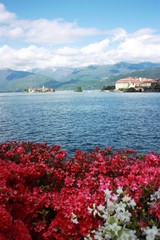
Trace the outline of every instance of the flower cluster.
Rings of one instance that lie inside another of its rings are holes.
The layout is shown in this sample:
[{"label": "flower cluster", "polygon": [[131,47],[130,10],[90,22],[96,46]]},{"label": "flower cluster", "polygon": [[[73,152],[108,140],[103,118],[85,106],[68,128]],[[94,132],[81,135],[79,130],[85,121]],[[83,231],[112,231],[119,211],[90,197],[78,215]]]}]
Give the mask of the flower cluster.
[{"label": "flower cluster", "polygon": [[[105,205],[100,205],[96,207],[94,203],[93,208],[88,207],[88,211],[96,217],[96,215],[100,218],[102,219],[103,224],[99,226],[98,231],[92,230],[91,233],[94,233],[94,239],[102,240],[105,239],[137,239],[136,234],[135,236],[136,231],[131,229],[130,230],[130,225],[132,225],[132,218],[131,220],[132,215],[131,213],[133,209],[134,209],[136,205],[135,201],[131,199],[128,195],[124,194],[122,188],[118,188],[116,192],[118,193],[116,194],[112,194],[112,192],[108,190],[105,190]],[[89,234],[86,239],[92,239]]]},{"label": "flower cluster", "polygon": [[[88,207],[88,211],[96,217],[97,216],[102,219],[103,224],[99,226],[98,230],[93,230],[89,233],[87,237],[83,238],[86,240],[92,240],[93,238],[98,240],[109,239],[127,240],[131,240],[138,239],[136,234],[136,230],[133,230],[133,228],[132,224],[134,221],[134,210],[136,206],[136,202],[123,192],[122,188],[118,188],[116,192],[118,193],[114,195],[111,191],[107,190],[103,191],[105,192],[105,206],[101,205],[97,206],[93,203],[93,208]],[[151,228],[147,227],[142,229],[142,235],[146,235],[146,239],[150,240],[160,236],[160,229],[158,229],[155,225]],[[153,195],[157,196],[157,192]]]},{"label": "flower cluster", "polygon": [[51,146],[45,144],[26,142],[11,142],[0,144],[0,239],[5,240],[67,240],[79,240],[88,239],[92,240],[115,239],[119,239],[130,240],[135,239],[158,240],[160,235],[160,154],[154,152],[144,155],[139,154],[131,149],[114,152],[112,148],[101,149],[98,147],[89,153],[77,150],[74,156],[69,158],[67,152],[61,149],[60,146]]}]

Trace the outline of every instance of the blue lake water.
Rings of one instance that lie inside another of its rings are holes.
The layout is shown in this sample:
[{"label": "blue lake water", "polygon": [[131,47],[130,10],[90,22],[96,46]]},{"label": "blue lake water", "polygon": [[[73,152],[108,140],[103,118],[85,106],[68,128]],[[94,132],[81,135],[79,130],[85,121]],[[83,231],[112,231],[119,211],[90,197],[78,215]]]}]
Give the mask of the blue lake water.
[{"label": "blue lake water", "polygon": [[153,150],[160,153],[160,93],[120,93],[93,91],[78,93],[71,91],[57,91],[54,93],[36,93],[32,94],[22,93],[0,93],[0,142],[11,141],[15,140],[22,141],[47,142],[49,145],[60,144],[63,149],[67,150],[69,154],[73,154],[78,149],[85,151],[93,149],[97,146],[104,148],[111,145],[115,150],[119,149],[130,148],[137,150],[143,153],[147,153]]}]

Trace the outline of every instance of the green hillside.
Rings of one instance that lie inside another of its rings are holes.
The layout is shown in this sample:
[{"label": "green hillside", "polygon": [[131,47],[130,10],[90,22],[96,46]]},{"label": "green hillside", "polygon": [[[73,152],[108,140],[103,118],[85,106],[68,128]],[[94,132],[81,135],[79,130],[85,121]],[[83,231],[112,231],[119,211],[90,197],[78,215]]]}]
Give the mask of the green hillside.
[{"label": "green hillside", "polygon": [[160,79],[160,67],[156,67],[156,68],[139,71],[128,72],[127,74],[120,74],[112,75],[107,77],[99,78],[99,80],[97,75],[97,79],[93,78],[90,78],[90,80],[88,75],[88,79],[83,78],[83,76],[82,75],[80,79],[73,79],[69,82],[67,82],[61,85],[58,89],[62,89],[70,90],[74,89],[79,86],[83,87],[82,88],[87,90],[102,89],[103,86],[110,86],[115,85],[115,82],[120,79],[123,78],[130,77],[128,76],[135,77],[143,77],[156,79]]},{"label": "green hillside", "polygon": [[143,77],[156,79],[160,79],[160,67],[155,67],[157,68],[148,69],[144,71],[145,70],[141,71],[137,71],[130,74],[130,76],[135,77]]},{"label": "green hillside", "polygon": [[[156,63],[151,63],[147,62],[134,64],[123,62],[121,62],[114,65],[92,65],[87,67],[77,68],[57,68],[56,70],[52,71],[51,69],[47,69],[42,71],[37,69],[37,73],[41,73],[51,77],[51,76],[55,79],[61,82],[61,85],[57,88],[60,90],[73,90],[80,86],[84,89],[88,90],[95,89],[100,89],[104,86],[114,85],[117,80],[123,77],[131,76],[132,74],[136,76],[139,72],[143,73],[147,78],[148,72],[149,74],[152,69],[152,75],[154,72],[154,68],[159,66],[160,68],[160,64]],[[160,77],[159,71],[155,70],[156,74],[155,72],[154,78]],[[145,73],[146,70],[146,75]]]},{"label": "green hillside", "polygon": [[94,66],[92,65],[87,67],[79,68],[68,68],[46,69],[42,70],[40,69],[32,70],[32,72],[22,71],[17,71],[9,69],[0,69],[0,92],[9,91],[24,91],[24,89],[33,88],[38,88],[43,86],[51,88],[55,88],[57,90],[73,90],[80,86],[81,86],[83,90],[89,90],[100,89],[104,86],[114,85],[117,80],[121,78],[124,78],[129,76],[134,77],[144,77],[149,78],[160,79],[160,64],[154,63],[145,63],[133,64],[123,62],[113,65],[108,65]]},{"label": "green hillside", "polygon": [[0,92],[11,91],[24,91],[24,89],[42,87],[44,84],[46,87],[50,87],[55,88],[59,86],[61,84],[52,78],[50,78],[46,76],[38,75],[30,72],[22,71],[16,71],[9,69],[5,69],[7,70],[0,70]]}]

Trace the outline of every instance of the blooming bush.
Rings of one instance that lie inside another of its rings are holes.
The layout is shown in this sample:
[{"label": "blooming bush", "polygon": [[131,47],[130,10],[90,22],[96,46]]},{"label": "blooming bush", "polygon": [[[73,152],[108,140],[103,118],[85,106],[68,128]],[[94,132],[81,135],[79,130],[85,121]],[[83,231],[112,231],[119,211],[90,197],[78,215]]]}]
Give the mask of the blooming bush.
[{"label": "blooming bush", "polygon": [[7,240],[80,240],[109,239],[130,240],[137,239],[156,240],[160,239],[160,154],[154,152],[145,155],[141,155],[136,151],[130,150],[123,150],[115,152],[111,147],[104,149],[97,148],[88,153],[78,150],[73,157],[68,157],[66,151],[62,150],[59,146],[49,146],[45,144],[26,142],[11,142],[0,144],[0,240]]}]

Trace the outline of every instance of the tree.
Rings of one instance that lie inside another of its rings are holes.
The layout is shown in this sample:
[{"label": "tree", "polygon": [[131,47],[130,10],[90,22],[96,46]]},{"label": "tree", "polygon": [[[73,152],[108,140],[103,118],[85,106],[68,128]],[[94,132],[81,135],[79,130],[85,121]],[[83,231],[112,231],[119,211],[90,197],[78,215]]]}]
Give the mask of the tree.
[{"label": "tree", "polygon": [[80,85],[75,91],[76,92],[82,92],[82,89]]}]

